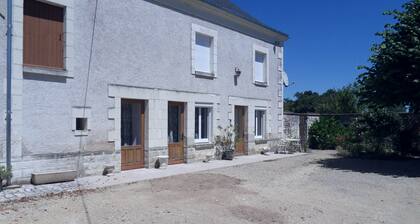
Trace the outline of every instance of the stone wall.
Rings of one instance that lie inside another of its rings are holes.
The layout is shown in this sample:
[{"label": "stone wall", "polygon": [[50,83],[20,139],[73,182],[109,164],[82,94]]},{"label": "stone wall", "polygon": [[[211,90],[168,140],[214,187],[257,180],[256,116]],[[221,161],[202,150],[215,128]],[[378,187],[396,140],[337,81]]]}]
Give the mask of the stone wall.
[{"label": "stone wall", "polygon": [[[316,114],[303,114],[284,112],[284,137],[288,147],[292,148],[299,151],[306,151],[309,130],[312,124],[320,119],[320,115]],[[300,136],[304,136],[303,138]]]}]

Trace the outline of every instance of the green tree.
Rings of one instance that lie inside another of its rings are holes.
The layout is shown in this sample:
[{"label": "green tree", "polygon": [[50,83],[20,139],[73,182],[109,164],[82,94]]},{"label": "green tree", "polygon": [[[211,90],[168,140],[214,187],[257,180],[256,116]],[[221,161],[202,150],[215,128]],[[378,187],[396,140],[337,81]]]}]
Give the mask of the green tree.
[{"label": "green tree", "polygon": [[285,111],[299,113],[312,113],[316,112],[316,106],[319,100],[319,94],[315,92],[311,91],[306,91],[302,92],[297,92],[295,95],[296,100],[285,99]]},{"label": "green tree", "polygon": [[299,92],[295,94],[295,100],[285,99],[284,103],[285,107],[285,111],[291,112],[302,113],[330,113],[328,114],[337,113],[356,113],[360,111],[358,104],[357,90],[354,85],[350,85],[340,89],[330,89],[321,95],[315,92],[309,91]]},{"label": "green tree", "polygon": [[334,89],[330,89],[320,96],[319,104],[316,106],[316,111],[319,113],[356,113],[360,111],[358,104],[357,90],[352,84],[341,89],[336,90]]},{"label": "green tree", "polygon": [[391,107],[406,106],[410,112],[420,113],[420,0],[413,0],[404,4],[402,12],[397,10],[385,12],[385,15],[392,15],[396,21],[395,24],[387,24],[384,31],[376,34],[378,36],[382,38],[382,43],[373,45],[372,49],[372,55],[369,59],[371,65],[362,67],[366,71],[358,77],[358,82],[360,85],[360,96],[362,102],[374,107]]}]

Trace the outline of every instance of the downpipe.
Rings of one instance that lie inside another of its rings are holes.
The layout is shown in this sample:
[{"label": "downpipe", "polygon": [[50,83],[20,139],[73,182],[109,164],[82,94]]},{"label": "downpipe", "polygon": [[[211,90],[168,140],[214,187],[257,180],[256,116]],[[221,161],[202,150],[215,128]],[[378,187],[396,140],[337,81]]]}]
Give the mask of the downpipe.
[{"label": "downpipe", "polygon": [[[12,99],[11,95],[12,91],[11,89],[12,85],[12,33],[13,29],[12,22],[12,0],[7,0],[7,98],[6,121],[6,168],[11,171],[11,123],[12,117],[11,119],[12,111]],[[7,177],[7,185],[11,185],[11,177]]]}]

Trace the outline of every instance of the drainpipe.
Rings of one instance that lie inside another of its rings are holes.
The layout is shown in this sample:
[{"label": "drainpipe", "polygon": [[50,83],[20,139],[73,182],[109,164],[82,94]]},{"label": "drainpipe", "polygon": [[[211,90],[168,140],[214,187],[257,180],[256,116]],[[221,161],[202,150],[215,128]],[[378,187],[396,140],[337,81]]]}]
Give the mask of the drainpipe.
[{"label": "drainpipe", "polygon": [[[7,98],[6,121],[6,163],[7,169],[11,170],[11,121],[12,107],[11,100],[12,72],[12,17],[12,0],[7,0]],[[11,179],[10,176],[7,180],[7,185],[11,185]]]}]

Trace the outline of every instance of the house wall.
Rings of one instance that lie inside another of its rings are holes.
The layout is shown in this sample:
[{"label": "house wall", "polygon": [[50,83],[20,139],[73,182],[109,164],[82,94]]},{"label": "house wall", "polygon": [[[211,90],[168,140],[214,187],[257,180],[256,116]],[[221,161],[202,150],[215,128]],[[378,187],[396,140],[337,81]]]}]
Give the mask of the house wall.
[{"label": "house wall", "polygon": [[[100,174],[105,165],[114,165],[118,171],[120,163],[119,130],[119,101],[125,97],[133,97],[146,100],[149,106],[148,119],[148,149],[146,157],[148,166],[152,166],[157,155],[167,153],[167,100],[176,100],[186,102],[187,110],[187,135],[186,152],[187,162],[199,161],[207,153],[211,153],[212,149],[197,150],[193,140],[194,122],[193,113],[195,104],[205,99],[213,104],[214,116],[213,126],[226,125],[233,117],[233,108],[235,104],[248,106],[248,130],[249,152],[254,154],[263,147],[255,147],[253,136],[254,128],[254,108],[260,106],[265,106],[267,110],[268,138],[277,138],[282,136],[282,98],[282,88],[280,75],[282,52],[281,48],[223,27],[144,1],[133,0],[121,1],[103,0],[99,1],[92,52],[91,47],[95,1],[78,1],[76,5],[70,0],[50,0],[66,6],[68,27],[66,35],[71,37],[66,45],[66,57],[71,58],[65,76],[51,76],[21,72],[23,94],[21,102],[21,142],[13,158],[15,180],[22,181],[27,180],[31,172],[64,169],[81,169],[80,175]],[[191,40],[192,24],[197,24],[214,30],[218,32],[217,78],[212,80],[199,78],[191,74]],[[254,44],[268,48],[269,52],[269,87],[258,87],[253,84],[253,48]],[[89,119],[90,130],[87,136],[76,136],[72,129],[73,116],[71,109],[75,107],[88,107],[92,115]],[[235,85],[234,81],[235,67],[239,67],[242,72]],[[89,54],[92,53],[91,69],[88,77]]]}]

